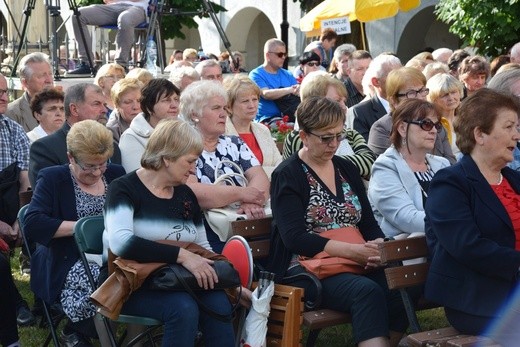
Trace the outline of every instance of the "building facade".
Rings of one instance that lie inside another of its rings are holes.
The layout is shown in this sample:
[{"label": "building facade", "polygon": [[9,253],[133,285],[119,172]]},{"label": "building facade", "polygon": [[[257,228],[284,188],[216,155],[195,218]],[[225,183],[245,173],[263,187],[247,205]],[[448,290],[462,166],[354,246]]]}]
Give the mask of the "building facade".
[{"label": "building facade", "polygon": [[[281,38],[282,10],[282,2],[287,1],[288,43],[288,52],[293,64],[309,40],[299,29],[299,20],[303,14],[298,4],[290,0],[267,0],[263,1],[243,0],[213,0],[228,10],[216,15],[231,44],[231,49],[242,52],[245,57],[247,70],[252,69],[263,62],[263,45],[266,40],[273,37]],[[448,26],[436,20],[433,11],[438,0],[423,0],[421,6],[409,12],[399,14],[392,18],[366,23],[366,29],[368,48],[374,56],[384,51],[396,52],[404,62],[426,47],[437,48],[441,47],[458,48],[460,40],[448,32]],[[58,32],[59,42],[70,39],[69,51],[72,56],[74,52],[71,12],[67,0],[36,0],[27,28],[27,40],[31,50],[41,49],[48,52],[48,42],[54,33],[51,29],[53,24],[62,29]],[[166,41],[166,60],[174,49],[197,48],[202,47],[205,53],[218,54],[225,49],[216,26],[210,18],[195,18],[200,27],[193,29],[185,29],[186,40],[175,39]],[[25,19],[24,10],[25,2],[18,0],[8,0],[0,2],[2,30],[2,42],[1,49],[4,56],[10,53],[9,47],[16,41]],[[54,3],[60,6],[60,18],[50,16],[44,4]],[[93,39],[98,51],[100,48],[100,35],[98,29]]]}]

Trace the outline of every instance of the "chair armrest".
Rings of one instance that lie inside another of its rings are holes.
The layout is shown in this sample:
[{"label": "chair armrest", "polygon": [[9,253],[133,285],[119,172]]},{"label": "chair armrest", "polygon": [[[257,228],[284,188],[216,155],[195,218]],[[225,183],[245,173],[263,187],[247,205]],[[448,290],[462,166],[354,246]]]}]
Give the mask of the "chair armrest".
[{"label": "chair armrest", "polygon": [[319,279],[315,276],[309,273],[303,272],[298,274],[290,276],[284,277],[281,282],[281,284],[291,285],[296,282],[303,281],[310,281],[310,286],[315,288],[316,296],[314,301],[308,298],[308,294],[305,303],[305,310],[314,310],[320,307],[322,299],[322,285]]}]

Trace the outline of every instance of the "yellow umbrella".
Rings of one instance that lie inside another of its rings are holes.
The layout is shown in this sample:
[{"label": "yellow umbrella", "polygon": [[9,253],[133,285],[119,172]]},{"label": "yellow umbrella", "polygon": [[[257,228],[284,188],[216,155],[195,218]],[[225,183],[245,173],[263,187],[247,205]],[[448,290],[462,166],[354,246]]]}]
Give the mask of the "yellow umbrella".
[{"label": "yellow umbrella", "polygon": [[[350,21],[357,20],[361,22],[367,22],[392,17],[396,15],[399,10],[408,11],[420,5],[420,0],[325,0],[300,19],[300,28],[308,37],[319,36],[321,29],[321,21],[335,18],[348,17]],[[363,30],[363,25],[360,26]]]}]

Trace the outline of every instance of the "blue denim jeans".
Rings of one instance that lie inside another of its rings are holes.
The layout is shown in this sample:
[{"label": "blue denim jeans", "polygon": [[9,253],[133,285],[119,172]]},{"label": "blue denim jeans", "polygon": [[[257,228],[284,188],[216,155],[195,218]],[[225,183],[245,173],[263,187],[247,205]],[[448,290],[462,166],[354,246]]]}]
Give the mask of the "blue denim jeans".
[{"label": "blue denim jeans", "polygon": [[[161,291],[142,288],[133,293],[129,299],[124,305],[121,314],[138,315],[153,318],[164,322],[164,333],[162,347],[180,346],[185,347],[193,346],[199,327],[202,332],[207,347],[213,346],[234,347],[234,332],[232,324],[220,321],[207,315],[204,311],[200,310],[197,303],[187,292],[175,291]],[[197,292],[198,297],[204,304],[220,314],[231,314],[231,305],[224,291]]]}]

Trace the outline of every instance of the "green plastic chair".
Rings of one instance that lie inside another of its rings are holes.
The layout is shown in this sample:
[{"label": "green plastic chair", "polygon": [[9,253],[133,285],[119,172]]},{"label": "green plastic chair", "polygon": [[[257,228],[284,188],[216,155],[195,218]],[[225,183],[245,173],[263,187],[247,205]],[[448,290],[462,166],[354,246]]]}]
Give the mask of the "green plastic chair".
[{"label": "green plastic chair", "polygon": [[[104,221],[103,216],[92,216],[79,219],[76,223],[74,229],[74,237],[79,250],[81,259],[92,287],[96,289],[96,282],[91,273],[85,253],[101,255],[103,251],[103,244],[102,237],[104,230]],[[145,338],[150,342],[150,346],[156,346],[156,340],[157,336],[152,335],[154,331],[163,325],[161,321],[151,318],[146,317],[121,314],[115,322],[127,324],[143,325],[148,327],[145,331],[139,334],[128,343],[127,346],[132,346]],[[121,341],[117,344],[112,331],[109,327],[107,318],[102,316],[102,318],[105,322],[111,343],[114,347],[120,345]]]}]

